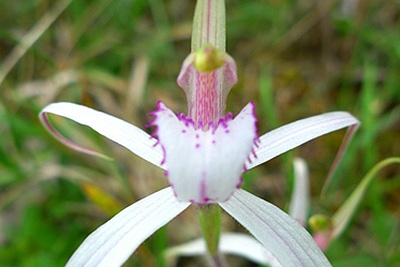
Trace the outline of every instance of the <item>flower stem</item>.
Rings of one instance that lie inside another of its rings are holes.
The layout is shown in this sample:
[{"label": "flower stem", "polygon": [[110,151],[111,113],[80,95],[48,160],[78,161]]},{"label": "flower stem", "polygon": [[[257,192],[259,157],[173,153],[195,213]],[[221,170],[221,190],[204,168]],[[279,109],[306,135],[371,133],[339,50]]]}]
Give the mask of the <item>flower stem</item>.
[{"label": "flower stem", "polygon": [[218,252],[218,246],[220,234],[221,224],[221,209],[219,205],[209,204],[211,205],[206,205],[200,206],[199,212],[198,214],[199,220],[204,238],[206,242],[208,253],[213,257],[217,256]]}]

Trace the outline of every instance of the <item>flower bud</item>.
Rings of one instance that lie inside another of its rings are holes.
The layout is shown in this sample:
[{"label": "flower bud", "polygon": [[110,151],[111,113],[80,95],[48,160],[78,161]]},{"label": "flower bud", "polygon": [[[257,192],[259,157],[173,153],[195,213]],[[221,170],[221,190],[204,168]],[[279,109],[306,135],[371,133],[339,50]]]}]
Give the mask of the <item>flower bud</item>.
[{"label": "flower bud", "polygon": [[309,222],[310,227],[315,231],[322,231],[329,230],[332,226],[332,220],[328,217],[324,215],[320,214],[316,214],[310,218],[308,222]]}]

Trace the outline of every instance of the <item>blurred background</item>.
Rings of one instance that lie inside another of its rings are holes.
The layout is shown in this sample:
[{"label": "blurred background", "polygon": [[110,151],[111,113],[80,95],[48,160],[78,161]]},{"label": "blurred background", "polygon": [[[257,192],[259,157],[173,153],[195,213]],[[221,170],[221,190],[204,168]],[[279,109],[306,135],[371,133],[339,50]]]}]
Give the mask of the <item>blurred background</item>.
[{"label": "blurred background", "polygon": [[[45,131],[38,121],[38,113],[47,104],[57,101],[68,101],[89,106],[129,121],[142,128],[149,120],[148,113],[156,108],[156,101],[161,100],[176,111],[186,112],[186,99],[176,80],[181,64],[190,51],[191,26],[195,1],[176,0],[35,0],[12,1],[0,0],[0,266],[62,266],[87,235],[124,207],[168,185],[162,171],[87,128],[55,116],[51,117],[60,131],[74,141],[110,156],[114,162],[74,152],[60,144]],[[342,110],[353,113],[362,123],[338,169],[325,196],[321,198],[321,190],[344,135],[344,130],[321,137],[275,159],[245,174],[244,188],[286,210],[293,184],[292,163],[294,157],[300,156],[308,162],[311,175],[312,204],[310,214],[332,215],[348,197],[367,172],[379,161],[400,154],[400,0],[281,0],[249,1],[227,0],[227,51],[237,60],[239,81],[228,96],[227,111],[237,112],[251,100],[255,100],[260,134],[294,120],[329,111]],[[368,190],[348,229],[325,251],[334,266],[400,266],[400,170],[398,164],[383,169]],[[125,266],[167,266],[162,253],[168,247],[201,236],[195,206],[190,208],[146,241]],[[223,220],[223,231],[245,231],[225,213]],[[201,258],[183,258],[178,261],[178,266],[202,266]],[[231,256],[238,266],[256,266],[246,260]]]}]

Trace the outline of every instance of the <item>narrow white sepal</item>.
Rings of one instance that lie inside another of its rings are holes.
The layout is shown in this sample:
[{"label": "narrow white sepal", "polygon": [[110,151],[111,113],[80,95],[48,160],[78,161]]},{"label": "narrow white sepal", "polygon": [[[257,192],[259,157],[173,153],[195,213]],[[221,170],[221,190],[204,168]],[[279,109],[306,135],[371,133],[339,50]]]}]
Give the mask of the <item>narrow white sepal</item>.
[{"label": "narrow white sepal", "polygon": [[188,207],[190,203],[177,201],[171,188],[169,187],[152,194],[126,208],[100,227],[90,235],[84,241],[68,261],[67,266],[73,267],[82,266],[102,266],[106,267],[121,266],[144,240]]},{"label": "narrow white sepal", "polygon": [[156,132],[165,152],[165,162],[167,166],[169,181],[179,200],[203,204],[210,202],[219,202],[227,200],[233,192],[241,183],[241,175],[244,169],[245,162],[257,137],[254,112],[254,104],[250,103],[244,107],[240,113],[233,119],[228,115],[220,120],[219,125],[211,125],[207,131],[195,127],[192,120],[183,116],[177,116],[163,104],[159,102],[157,110],[152,113],[155,118],[151,124],[157,126]]},{"label": "narrow white sepal", "polygon": [[263,245],[277,260],[283,266],[291,267],[306,266],[308,267],[315,266],[320,267],[327,266],[331,266],[325,256],[314,241],[308,232],[294,219],[275,206],[241,189],[239,189],[231,196],[229,200],[223,203],[219,203],[221,207],[246,228],[247,228],[254,237],[263,244]]},{"label": "narrow white sepal", "polygon": [[286,152],[311,140],[328,133],[347,127],[359,124],[359,121],[352,115],[346,112],[339,111],[337,112],[331,112],[319,115],[296,121],[278,128],[267,133],[260,137],[258,146],[255,149],[255,153],[257,157],[250,155],[250,160],[245,166],[250,169]]},{"label": "narrow white sepal", "polygon": [[294,163],[294,187],[289,207],[289,215],[291,216],[304,226],[307,220],[307,212],[309,207],[310,199],[309,173],[306,162],[300,158],[295,158]]},{"label": "narrow white sepal", "polygon": [[[219,242],[219,252],[225,254],[230,254],[240,256],[259,264],[267,264],[274,267],[282,266],[269,251],[268,251],[256,240],[252,237],[246,234],[236,233],[222,233]],[[207,251],[205,242],[203,238],[198,238],[198,239],[170,248],[165,252],[165,256],[169,262],[174,262],[176,257],[181,256],[187,256],[206,255]]]},{"label": "narrow white sepal", "polygon": [[49,113],[65,117],[83,125],[88,126],[99,133],[115,142],[125,147],[137,155],[159,167],[164,168],[160,164],[163,158],[162,150],[157,146],[155,147],[157,140],[142,130],[135,126],[120,119],[96,110],[77,104],[65,102],[61,102],[48,105],[40,113],[39,117],[47,130],[55,137],[66,145],[76,150],[91,154],[100,155],[97,153],[79,146],[66,139],[57,132],[47,120],[46,114]]}]

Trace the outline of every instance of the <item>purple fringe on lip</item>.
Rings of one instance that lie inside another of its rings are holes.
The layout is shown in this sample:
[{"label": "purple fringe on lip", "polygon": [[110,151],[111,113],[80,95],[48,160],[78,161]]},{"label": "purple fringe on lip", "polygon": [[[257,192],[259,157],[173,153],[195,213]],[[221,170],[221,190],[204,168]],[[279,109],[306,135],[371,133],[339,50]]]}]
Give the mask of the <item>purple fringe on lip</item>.
[{"label": "purple fringe on lip", "polygon": [[[157,101],[157,109],[147,114],[152,117],[155,117],[151,121],[146,124],[146,127],[156,126],[155,130],[152,132],[151,137],[153,138],[157,137],[158,133],[158,129],[156,124],[157,118],[157,113],[166,109],[162,105],[162,101]],[[228,128],[228,123],[234,119],[232,113],[227,113],[225,116],[220,118],[217,124],[213,124],[215,123],[209,121],[208,128],[212,130],[213,134],[214,134],[217,128],[221,126],[225,128]],[[255,106],[253,101],[250,101],[252,108],[252,114],[255,119],[255,126],[254,124],[256,137],[254,140],[254,146],[252,149],[251,154],[248,155],[248,162],[251,163],[250,155],[253,155],[255,159],[257,156],[254,147],[259,147],[260,140],[257,133],[258,131],[257,123],[258,119],[255,113]],[[178,121],[184,122],[185,126],[189,127],[189,124],[198,129],[202,129],[203,124],[200,120],[196,126],[192,118],[188,117],[183,113],[177,114]],[[162,164],[165,163],[165,150],[163,147],[164,157],[162,161]],[[159,140],[153,145],[155,146],[160,144]],[[247,172],[245,165],[244,167],[244,171]],[[181,132],[185,133],[184,130]]]},{"label": "purple fringe on lip", "polygon": [[[239,116],[243,116],[242,119],[249,115],[244,115],[237,114],[234,119],[233,113],[229,113],[219,119],[217,123],[209,122],[207,131],[211,131],[212,134],[215,134],[216,130],[220,127],[224,128],[226,134],[231,134],[228,128],[230,123],[233,119],[240,120]],[[163,103],[159,101],[157,104],[157,109],[149,113],[149,116],[155,117],[145,126],[150,127],[155,126],[155,129],[152,134],[152,137],[158,137],[158,121],[160,114],[158,113],[168,110]],[[255,149],[260,141],[257,135],[257,126],[256,124],[257,118],[254,111],[255,107],[253,102],[250,102],[250,106],[252,115],[255,119],[254,126],[255,135],[253,142],[253,146],[247,158],[246,162],[243,163],[243,171],[247,173],[246,164],[247,161],[251,162],[251,155],[256,158],[257,158],[255,151]],[[207,189],[207,184],[205,183],[201,185],[201,197],[196,200],[192,199],[191,202],[198,204],[205,204],[211,202],[219,202],[228,200],[226,199],[214,199],[211,197],[206,195]],[[201,121],[196,124],[192,118],[182,113],[176,114],[177,120],[187,127],[192,127],[201,131],[200,129],[203,129],[203,125]],[[167,155],[165,148],[162,143],[158,141],[155,145],[161,145],[164,157],[163,158],[161,164],[165,164]],[[243,177],[239,176],[236,188],[240,188],[243,183]],[[184,134],[188,131],[184,129],[178,132]],[[200,148],[201,144],[196,142],[196,148]],[[199,133],[194,134],[194,138],[199,138]],[[210,143],[214,144],[217,142],[213,139]],[[166,171],[164,175],[168,178],[168,171]],[[173,184],[170,181],[170,185],[174,188]],[[171,113],[170,117],[174,116]],[[245,112],[249,114],[248,111]]]}]

